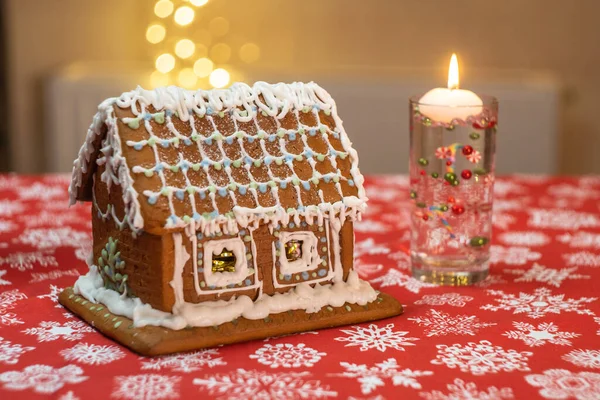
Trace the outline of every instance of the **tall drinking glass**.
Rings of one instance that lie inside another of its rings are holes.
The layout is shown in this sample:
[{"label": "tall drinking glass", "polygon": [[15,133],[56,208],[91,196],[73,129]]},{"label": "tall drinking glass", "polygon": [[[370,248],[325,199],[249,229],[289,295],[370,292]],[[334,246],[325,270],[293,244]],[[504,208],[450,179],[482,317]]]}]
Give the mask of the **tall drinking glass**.
[{"label": "tall drinking glass", "polygon": [[[426,116],[427,105],[419,103],[420,96],[411,98],[409,106],[410,118],[410,194],[413,202],[411,236],[411,259],[413,276],[421,281],[444,285],[469,285],[487,278],[489,266],[489,251],[492,229],[492,212],[495,154],[495,139],[498,117],[498,103],[495,98],[483,96],[483,112],[480,105],[469,106],[479,112],[464,119],[454,119],[450,122],[438,122]],[[452,116],[453,107],[449,107],[440,113]]]}]

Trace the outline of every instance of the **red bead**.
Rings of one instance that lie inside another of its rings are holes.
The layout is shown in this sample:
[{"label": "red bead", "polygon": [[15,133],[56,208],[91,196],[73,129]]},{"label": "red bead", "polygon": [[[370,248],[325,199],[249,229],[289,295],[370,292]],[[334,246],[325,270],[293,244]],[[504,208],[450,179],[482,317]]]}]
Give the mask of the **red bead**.
[{"label": "red bead", "polygon": [[451,166],[453,164],[452,161],[448,160],[447,162],[446,160],[446,165],[449,166]]},{"label": "red bead", "polygon": [[472,146],[468,145],[465,145],[462,149],[462,153],[466,156],[467,156],[473,153],[473,149]]},{"label": "red bead", "polygon": [[449,185],[451,184],[447,181],[444,181],[443,184],[445,185]]},{"label": "red bead", "polygon": [[456,204],[452,206],[452,212],[457,215],[463,214],[465,210],[464,206]]},{"label": "red bead", "polygon": [[453,196],[449,196],[447,200],[448,203],[453,203],[455,202],[455,198]]},{"label": "red bead", "polygon": [[466,169],[461,172],[461,174],[462,178],[466,180],[470,179],[472,176],[472,172],[469,170]]},{"label": "red bead", "polygon": [[426,221],[430,218],[426,215],[423,215],[422,218],[425,222]]},{"label": "red bead", "polygon": [[494,127],[495,125],[496,127],[497,121],[495,120],[491,120],[493,121],[490,121],[488,128],[490,128],[490,129]]},{"label": "red bead", "polygon": [[420,173],[420,175],[424,176],[425,174],[426,176],[426,171],[425,170],[421,170]]}]

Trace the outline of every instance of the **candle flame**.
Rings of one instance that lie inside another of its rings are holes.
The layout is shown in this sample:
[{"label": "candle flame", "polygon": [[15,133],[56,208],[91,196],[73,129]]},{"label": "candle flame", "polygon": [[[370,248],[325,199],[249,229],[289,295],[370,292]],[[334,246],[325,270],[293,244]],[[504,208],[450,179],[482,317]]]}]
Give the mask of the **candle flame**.
[{"label": "candle flame", "polygon": [[448,76],[448,88],[451,89],[458,89],[459,87],[459,71],[457,57],[453,52],[450,62]]}]

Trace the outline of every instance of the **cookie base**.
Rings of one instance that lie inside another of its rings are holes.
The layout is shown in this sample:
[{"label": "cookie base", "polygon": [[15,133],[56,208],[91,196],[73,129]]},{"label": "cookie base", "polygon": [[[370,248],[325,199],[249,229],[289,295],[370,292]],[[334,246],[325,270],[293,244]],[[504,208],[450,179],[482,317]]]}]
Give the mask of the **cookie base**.
[{"label": "cookie base", "polygon": [[180,330],[174,330],[156,326],[134,327],[131,319],[113,314],[103,304],[95,304],[74,293],[72,287],[68,287],[60,293],[58,302],[105,335],[142,356],[154,356],[182,352],[221,345],[279,336],[308,331],[377,320],[402,314],[403,309],[400,303],[393,297],[384,293],[379,293],[378,298],[364,306],[347,303],[340,307],[325,307],[316,313],[307,313],[303,310],[295,310],[269,315],[266,319],[252,320],[241,317],[233,321],[212,327],[191,327]]}]

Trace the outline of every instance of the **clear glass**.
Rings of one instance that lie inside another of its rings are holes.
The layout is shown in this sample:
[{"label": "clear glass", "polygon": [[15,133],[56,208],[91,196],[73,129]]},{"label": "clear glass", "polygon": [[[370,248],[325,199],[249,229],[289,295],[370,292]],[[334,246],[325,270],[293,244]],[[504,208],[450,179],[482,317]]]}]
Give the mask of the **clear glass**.
[{"label": "clear glass", "polygon": [[[430,106],[419,103],[420,96],[411,98],[409,103],[410,135],[410,193],[413,203],[411,217],[411,259],[413,276],[421,281],[444,285],[469,285],[487,278],[489,266],[489,249],[492,231],[492,213],[495,155],[495,140],[498,118],[498,104],[496,98],[483,96],[483,106],[457,107]],[[446,115],[460,115],[464,117],[445,122],[435,121],[426,115]],[[474,110],[477,115],[468,115]]]}]

